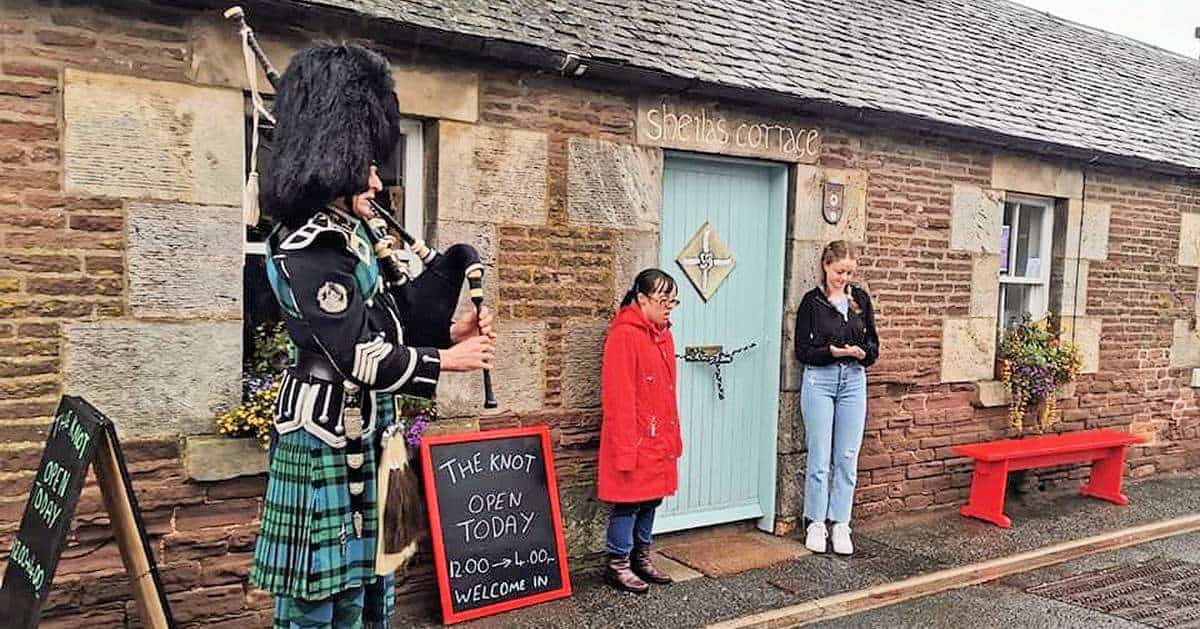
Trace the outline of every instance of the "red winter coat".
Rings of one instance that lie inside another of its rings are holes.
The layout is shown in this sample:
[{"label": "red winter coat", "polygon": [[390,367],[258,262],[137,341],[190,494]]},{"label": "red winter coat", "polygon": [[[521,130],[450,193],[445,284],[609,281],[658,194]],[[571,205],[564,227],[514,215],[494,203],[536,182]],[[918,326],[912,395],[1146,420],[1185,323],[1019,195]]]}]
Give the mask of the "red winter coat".
[{"label": "red winter coat", "polygon": [[677,488],[677,460],[682,450],[676,395],[676,370],[674,341],[669,329],[658,327],[647,320],[637,304],[620,309],[609,329],[603,352],[602,389],[603,416],[599,457],[598,498],[607,502],[642,502],[673,495]]}]

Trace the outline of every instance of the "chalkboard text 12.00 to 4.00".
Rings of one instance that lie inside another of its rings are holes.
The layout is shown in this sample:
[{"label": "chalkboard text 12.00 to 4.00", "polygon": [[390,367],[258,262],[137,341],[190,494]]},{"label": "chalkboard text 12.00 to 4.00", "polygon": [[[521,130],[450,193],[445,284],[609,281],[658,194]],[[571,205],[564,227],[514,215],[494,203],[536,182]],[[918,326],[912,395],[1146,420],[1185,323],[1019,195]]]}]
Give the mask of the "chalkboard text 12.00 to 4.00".
[{"label": "chalkboard text 12.00 to 4.00", "polygon": [[555,563],[555,558],[550,550],[542,548],[526,551],[513,551],[511,555],[495,560],[483,557],[449,561],[450,578],[461,578],[467,575],[485,575],[493,569],[514,567],[521,568],[527,566],[545,565]]}]

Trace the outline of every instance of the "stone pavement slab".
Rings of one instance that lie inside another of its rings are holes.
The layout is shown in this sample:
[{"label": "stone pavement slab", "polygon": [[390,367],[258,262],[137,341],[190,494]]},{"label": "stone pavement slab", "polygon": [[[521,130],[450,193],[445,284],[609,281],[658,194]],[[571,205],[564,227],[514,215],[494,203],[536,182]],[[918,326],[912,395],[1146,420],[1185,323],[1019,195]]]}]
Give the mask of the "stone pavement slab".
[{"label": "stone pavement slab", "polygon": [[[1013,518],[1013,529],[1005,530],[946,510],[921,520],[902,524],[889,523],[855,527],[856,554],[851,557],[809,554],[769,566],[718,578],[705,577],[659,587],[642,596],[613,591],[601,582],[598,570],[575,564],[572,579],[575,594],[570,598],[518,610],[460,625],[466,627],[564,627],[572,629],[609,627],[652,628],[696,627],[858,590],[940,570],[1011,555],[1093,535],[1192,514],[1200,508],[1200,477],[1194,475],[1151,479],[1125,485],[1131,504],[1121,507],[1069,493],[1034,495],[1009,500],[1007,513]],[[989,615],[945,627],[1130,627],[1134,625],[1029,594],[1015,584],[1003,585],[995,601],[979,593],[981,586],[943,593],[901,605],[912,605],[914,623],[936,608],[936,602],[978,605],[983,600],[994,608]],[[398,617],[394,626],[437,627],[437,615]],[[1172,539],[1153,542],[1155,548],[1170,548],[1186,556],[1200,551]],[[903,626],[933,626],[904,623],[895,616],[868,616]],[[657,545],[668,546],[673,536],[662,536]],[[896,613],[882,609],[855,616]],[[692,532],[680,537],[706,534]]]},{"label": "stone pavement slab", "polygon": [[1122,506],[1069,494],[1048,496],[1028,495],[1022,500],[1008,500],[1006,512],[1012,519],[1012,529],[1005,530],[985,522],[956,515],[904,526],[861,527],[856,533],[893,548],[924,556],[947,565],[962,565],[1002,557],[1100,533],[1183,516],[1200,511],[1200,483],[1193,474],[1126,484],[1124,490],[1131,504]]},{"label": "stone pavement slab", "polygon": [[864,613],[808,625],[825,629],[963,629],[990,629],[994,628],[1049,629],[1083,628],[1092,629],[1145,629],[1146,626],[1071,605],[1023,593],[1018,590],[981,585],[945,592],[897,605],[881,608]]},{"label": "stone pavement slab", "polygon": [[[887,627],[894,628],[944,629],[1005,627],[1038,628],[1136,628],[1178,626],[1148,615],[1138,620],[1120,617],[1129,609],[1121,607],[1116,597],[1096,596],[1091,601],[1077,597],[1074,603],[1054,599],[1054,586],[1070,579],[1082,581],[1101,571],[1152,565],[1156,562],[1185,562],[1196,566],[1190,570],[1200,573],[1200,533],[1189,533],[1094,555],[1005,578],[995,582],[949,591],[875,610],[809,625],[826,629]],[[1162,597],[1163,592],[1153,592],[1154,587],[1140,588],[1134,579],[1121,579],[1114,589],[1129,599]],[[1150,574],[1144,581],[1151,586],[1156,584],[1172,589],[1171,583]],[[1184,592],[1183,606],[1192,598],[1200,606],[1200,597]],[[1180,626],[1200,626],[1200,621],[1194,619]]]}]

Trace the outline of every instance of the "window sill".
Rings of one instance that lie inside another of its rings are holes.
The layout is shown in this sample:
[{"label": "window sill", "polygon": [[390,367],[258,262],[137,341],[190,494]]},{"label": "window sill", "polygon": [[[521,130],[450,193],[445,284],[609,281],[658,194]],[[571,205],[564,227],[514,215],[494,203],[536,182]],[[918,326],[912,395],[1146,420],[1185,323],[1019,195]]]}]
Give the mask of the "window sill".
[{"label": "window sill", "polygon": [[216,481],[227,480],[243,476],[252,476],[267,473],[267,452],[261,448],[256,440],[249,438],[232,438],[216,435],[186,436],[183,441],[183,463],[188,478],[198,481]]},{"label": "window sill", "polygon": [[[1003,382],[996,380],[976,381],[976,390],[972,405],[979,408],[990,408],[1008,406],[1010,399]],[[1056,392],[1056,399],[1060,400],[1074,397],[1077,383],[1071,382],[1059,388]]]}]

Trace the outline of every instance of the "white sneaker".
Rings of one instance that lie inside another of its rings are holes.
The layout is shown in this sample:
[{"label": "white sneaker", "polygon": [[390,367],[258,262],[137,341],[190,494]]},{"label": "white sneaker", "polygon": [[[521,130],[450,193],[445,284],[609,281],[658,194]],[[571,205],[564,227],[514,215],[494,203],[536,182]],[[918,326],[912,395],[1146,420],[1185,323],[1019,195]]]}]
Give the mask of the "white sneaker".
[{"label": "white sneaker", "polygon": [[843,555],[851,555],[854,551],[853,544],[851,540],[851,530],[848,523],[834,523],[832,527],[832,540],[833,550],[836,554]]},{"label": "white sneaker", "polygon": [[824,522],[815,521],[808,525],[805,543],[806,548],[815,553],[826,553],[827,547],[828,533]]}]

